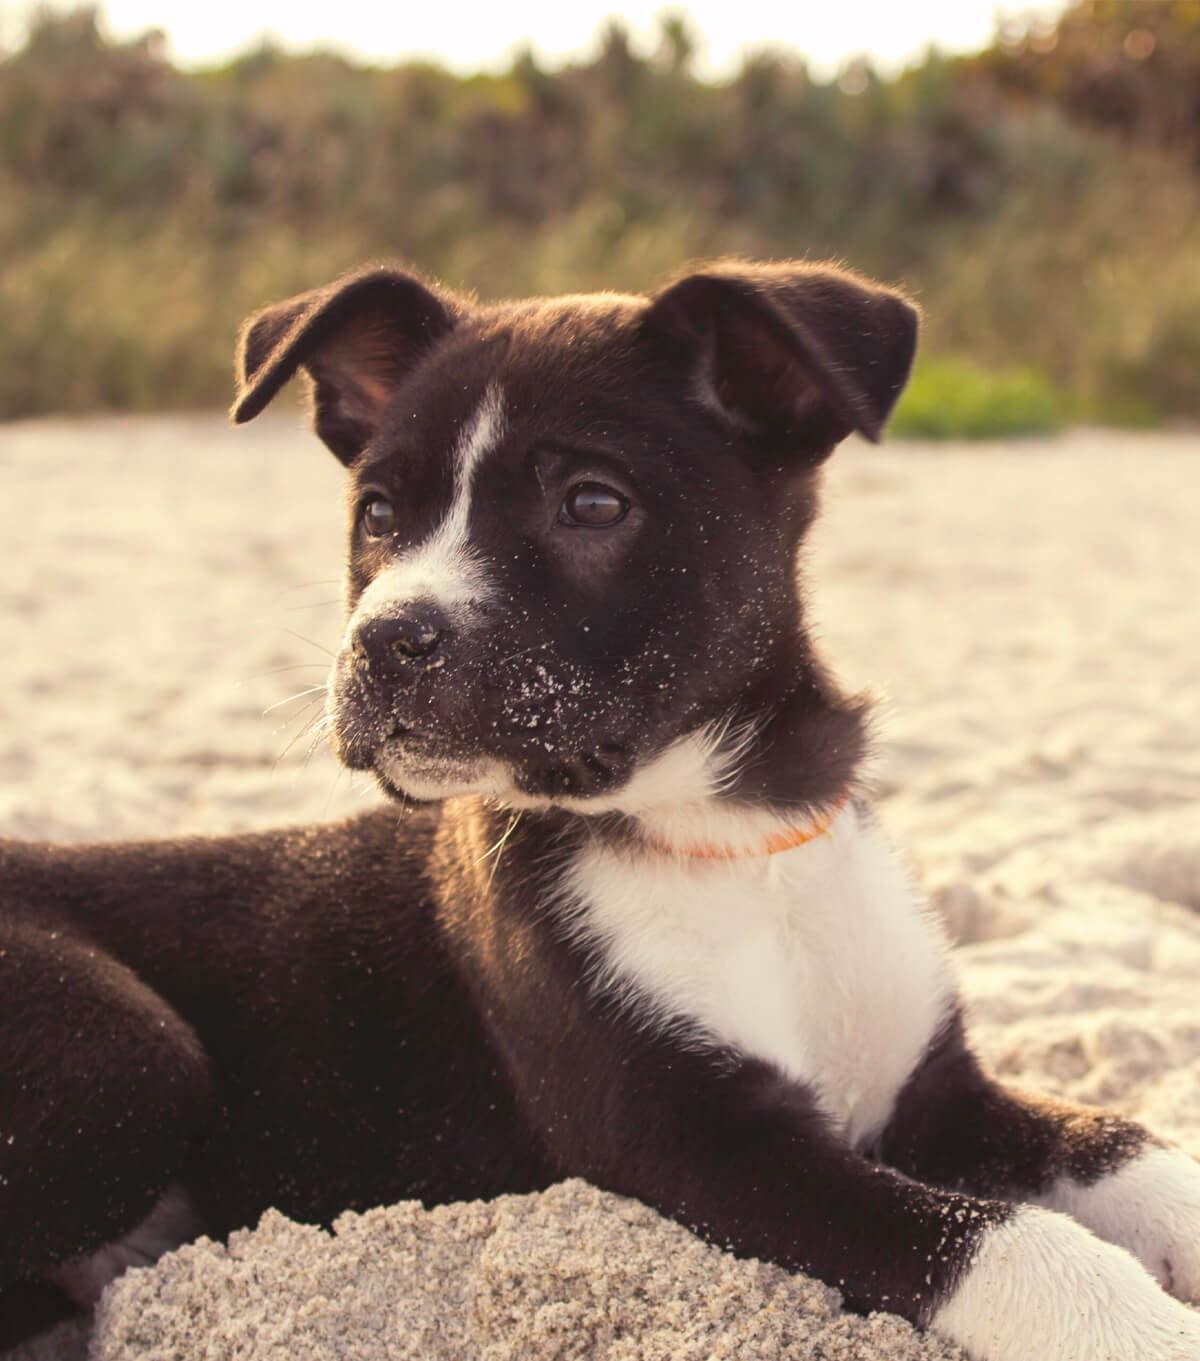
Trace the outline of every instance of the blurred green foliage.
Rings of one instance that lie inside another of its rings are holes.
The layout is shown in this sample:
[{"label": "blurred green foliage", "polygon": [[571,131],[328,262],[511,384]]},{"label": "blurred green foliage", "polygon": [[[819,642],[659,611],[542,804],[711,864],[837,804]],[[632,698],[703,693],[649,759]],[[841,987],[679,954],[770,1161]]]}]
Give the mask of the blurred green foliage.
[{"label": "blurred green foliage", "polygon": [[[268,45],[222,68],[184,74],[166,61],[158,34],[128,44],[109,41],[95,10],[40,14],[20,49],[0,58],[0,414],[203,406],[227,400],[232,339],[241,317],[266,302],[311,287],[369,258],[392,257],[487,297],[588,288],[644,289],[706,255],[833,258],[911,289],[925,306],[927,353],[970,358],[977,370],[1022,369],[1061,394],[1071,413],[1095,420],[1200,414],[1200,7],[1191,0],[1093,0],[1075,5],[1054,29],[999,34],[987,53],[951,61],[935,54],[891,81],[858,64],[830,83],[813,79],[797,56],[765,50],[724,83],[705,83],[691,74],[692,36],[679,18],[666,18],[656,54],[637,56],[619,25],[609,25],[594,61],[548,71],[526,51],[502,74],[460,78],[427,63],[371,69],[330,54],[290,56]],[[955,384],[935,365],[923,377],[932,401]]]},{"label": "blurred green foliage", "polygon": [[1052,432],[1061,426],[1065,415],[1063,401],[1043,375],[1030,369],[984,368],[963,357],[934,357],[920,360],[892,418],[891,430],[894,435],[933,439],[973,439],[1002,438]]}]

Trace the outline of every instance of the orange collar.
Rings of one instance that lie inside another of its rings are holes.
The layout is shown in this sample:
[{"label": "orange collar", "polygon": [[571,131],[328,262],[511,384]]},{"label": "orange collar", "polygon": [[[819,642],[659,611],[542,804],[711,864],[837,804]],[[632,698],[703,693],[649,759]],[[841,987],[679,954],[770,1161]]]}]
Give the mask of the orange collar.
[{"label": "orange collar", "polygon": [[694,858],[730,860],[772,855],[803,845],[823,835],[832,835],[830,829],[849,801],[849,795],[845,795],[828,811],[807,824],[770,835],[755,848],[736,850],[704,843],[673,847],[655,837],[647,837],[648,844],[658,852]]}]

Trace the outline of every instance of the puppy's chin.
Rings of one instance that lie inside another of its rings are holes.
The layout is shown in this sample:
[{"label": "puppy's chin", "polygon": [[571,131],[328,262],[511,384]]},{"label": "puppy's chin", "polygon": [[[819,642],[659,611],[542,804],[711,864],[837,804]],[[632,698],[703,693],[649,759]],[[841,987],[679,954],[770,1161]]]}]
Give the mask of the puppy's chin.
[{"label": "puppy's chin", "polygon": [[619,791],[627,779],[608,772],[598,778],[593,768],[578,769],[576,763],[533,772],[522,762],[511,767],[503,761],[489,757],[478,758],[417,756],[397,744],[388,743],[380,750],[371,766],[380,788],[393,799],[429,802],[472,795],[489,798],[513,809],[548,809],[560,806],[584,813],[609,811],[620,806]]},{"label": "puppy's chin", "polygon": [[503,799],[513,788],[512,779],[501,762],[484,758],[470,759],[413,752],[396,743],[386,743],[377,754],[373,769],[380,787],[392,798],[431,802],[470,795]]},{"label": "puppy's chin", "polygon": [[330,738],[335,756],[349,769],[372,772],[383,792],[393,799],[431,802],[466,796],[491,798],[513,808],[572,807],[582,812],[604,811],[633,774],[634,759],[628,744],[611,741],[577,753],[555,750],[554,744],[537,751],[524,742],[507,751],[465,751],[463,743],[394,723],[390,718],[347,707],[333,708]]}]

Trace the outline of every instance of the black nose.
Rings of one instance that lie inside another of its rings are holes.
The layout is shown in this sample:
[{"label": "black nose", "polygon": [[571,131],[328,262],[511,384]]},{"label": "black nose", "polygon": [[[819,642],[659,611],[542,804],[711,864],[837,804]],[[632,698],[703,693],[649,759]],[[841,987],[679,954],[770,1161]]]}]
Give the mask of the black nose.
[{"label": "black nose", "polygon": [[400,670],[412,660],[430,657],[437,649],[448,627],[448,619],[433,601],[415,601],[398,613],[367,619],[356,630],[353,642],[354,652],[375,669]]}]

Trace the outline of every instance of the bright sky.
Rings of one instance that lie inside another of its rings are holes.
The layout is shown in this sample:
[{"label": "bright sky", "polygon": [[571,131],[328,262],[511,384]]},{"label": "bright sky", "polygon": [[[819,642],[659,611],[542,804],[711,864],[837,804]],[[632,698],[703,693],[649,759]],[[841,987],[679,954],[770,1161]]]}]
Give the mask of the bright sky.
[{"label": "bright sky", "polygon": [[[517,45],[530,40],[539,56],[552,63],[588,53],[606,16],[616,14],[625,19],[640,47],[649,46],[656,32],[655,17],[667,7],[663,0],[500,0],[413,4],[382,0],[178,0],[104,0],[111,33],[126,38],[153,26],[167,30],[172,57],[188,65],[226,58],[270,33],[290,46],[333,45],[358,57],[385,64],[414,55],[431,56],[458,71],[503,67]],[[885,70],[896,70],[933,42],[946,51],[970,51],[988,44],[997,12],[1053,17],[1065,7],[1065,0],[1011,0],[1001,5],[994,0],[696,0],[671,7],[689,17],[702,39],[700,70],[709,76],[730,74],[746,50],[779,43],[805,52],[817,74],[830,75],[849,57],[868,52]],[[33,0],[0,3],[10,20],[30,8]]]}]

